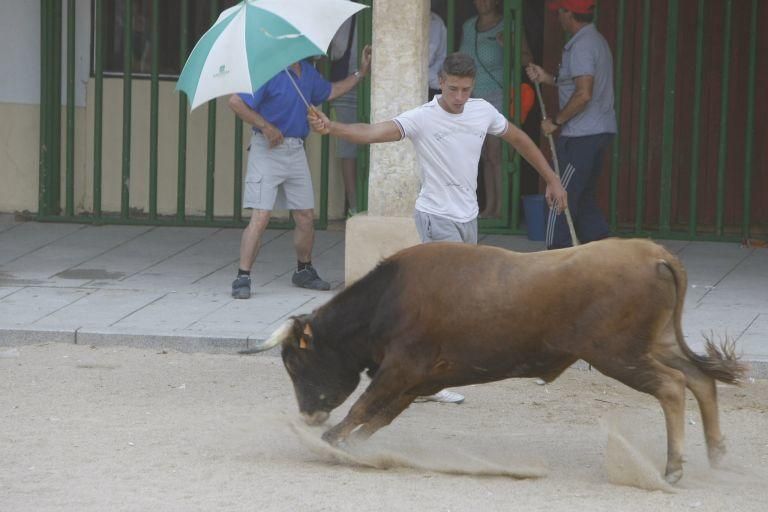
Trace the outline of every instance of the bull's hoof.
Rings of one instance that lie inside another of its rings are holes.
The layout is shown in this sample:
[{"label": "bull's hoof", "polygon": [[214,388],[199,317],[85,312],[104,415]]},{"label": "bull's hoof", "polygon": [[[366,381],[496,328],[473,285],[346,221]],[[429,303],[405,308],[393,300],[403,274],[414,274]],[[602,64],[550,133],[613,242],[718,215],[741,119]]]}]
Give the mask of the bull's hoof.
[{"label": "bull's hoof", "polygon": [[321,437],[323,441],[334,447],[338,447],[342,444],[344,440],[340,438],[338,434],[333,430],[335,429],[331,429],[323,433]]},{"label": "bull's hoof", "polygon": [[717,468],[722,461],[726,452],[726,448],[724,442],[721,441],[708,448],[708,456],[711,467]]},{"label": "bull's hoof", "polygon": [[681,478],[683,474],[683,470],[684,469],[680,468],[675,470],[670,471],[668,470],[664,478],[666,482],[670,484],[674,484],[678,482]]}]

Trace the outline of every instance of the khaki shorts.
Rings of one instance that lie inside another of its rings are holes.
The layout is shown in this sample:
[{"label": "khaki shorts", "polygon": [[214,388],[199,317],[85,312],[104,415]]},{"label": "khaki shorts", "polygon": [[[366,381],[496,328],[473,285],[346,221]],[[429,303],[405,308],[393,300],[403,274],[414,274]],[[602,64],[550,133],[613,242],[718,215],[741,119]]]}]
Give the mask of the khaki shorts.
[{"label": "khaki shorts", "polygon": [[309,169],[302,139],[286,137],[281,145],[271,149],[266,139],[261,133],[254,133],[251,138],[243,198],[243,207],[250,209],[270,210],[277,209],[301,210],[314,209],[314,192]]}]

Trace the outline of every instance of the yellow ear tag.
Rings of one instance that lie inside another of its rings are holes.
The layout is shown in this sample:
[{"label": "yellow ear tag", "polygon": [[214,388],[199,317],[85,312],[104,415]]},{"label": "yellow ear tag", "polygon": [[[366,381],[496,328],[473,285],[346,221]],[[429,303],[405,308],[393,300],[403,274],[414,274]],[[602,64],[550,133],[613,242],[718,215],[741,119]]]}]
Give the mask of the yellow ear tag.
[{"label": "yellow ear tag", "polygon": [[303,334],[300,339],[299,347],[302,349],[306,349],[311,341],[313,336],[311,327],[309,323],[306,323],[303,332]]}]

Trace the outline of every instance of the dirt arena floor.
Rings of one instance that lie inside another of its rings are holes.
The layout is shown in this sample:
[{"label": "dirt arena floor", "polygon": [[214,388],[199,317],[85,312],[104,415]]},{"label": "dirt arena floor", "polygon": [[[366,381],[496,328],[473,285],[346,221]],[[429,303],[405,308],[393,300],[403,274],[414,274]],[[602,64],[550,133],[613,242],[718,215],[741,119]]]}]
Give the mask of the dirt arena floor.
[{"label": "dirt arena floor", "polygon": [[[117,347],[93,347],[52,343],[0,349],[0,512],[55,511],[497,511],[765,511],[768,503],[768,381],[749,381],[743,387],[719,386],[721,419],[729,451],[720,470],[708,468],[699,413],[693,398],[688,399],[685,476],[671,489],[660,479],[666,448],[663,417],[658,402],[594,372],[571,370],[546,387],[526,379],[460,388],[468,399],[462,406],[430,403],[414,404],[393,423],[352,454],[336,453],[317,441],[320,431],[300,426],[291,384],[278,357],[192,354]],[[337,422],[349,406],[349,401],[330,417]]]}]

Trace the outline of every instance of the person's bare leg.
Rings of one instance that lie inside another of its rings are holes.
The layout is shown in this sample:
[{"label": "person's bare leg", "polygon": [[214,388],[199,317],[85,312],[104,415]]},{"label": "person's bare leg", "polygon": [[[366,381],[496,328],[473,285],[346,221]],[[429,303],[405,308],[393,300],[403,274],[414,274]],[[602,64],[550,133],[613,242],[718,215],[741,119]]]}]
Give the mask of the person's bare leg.
[{"label": "person's bare leg", "polygon": [[312,249],[314,241],[314,213],[312,208],[305,210],[292,210],[291,213],[295,222],[294,237],[294,245],[298,262],[311,262]]},{"label": "person's bare leg", "polygon": [[357,209],[356,182],[356,159],[341,158],[341,164],[342,176],[344,184],[345,195],[349,209],[356,213]]},{"label": "person's bare leg", "polygon": [[249,222],[242,235],[241,240],[239,269],[250,271],[260,248],[261,238],[269,222],[271,211],[267,210],[253,209],[251,215]]},{"label": "person's bare leg", "polygon": [[314,240],[314,213],[312,209],[306,210],[291,210],[295,224],[294,237],[294,242],[298,263],[297,269],[292,278],[292,283],[296,286],[309,289],[326,291],[330,289],[330,283],[320,278],[316,270],[311,264],[312,251]]}]

